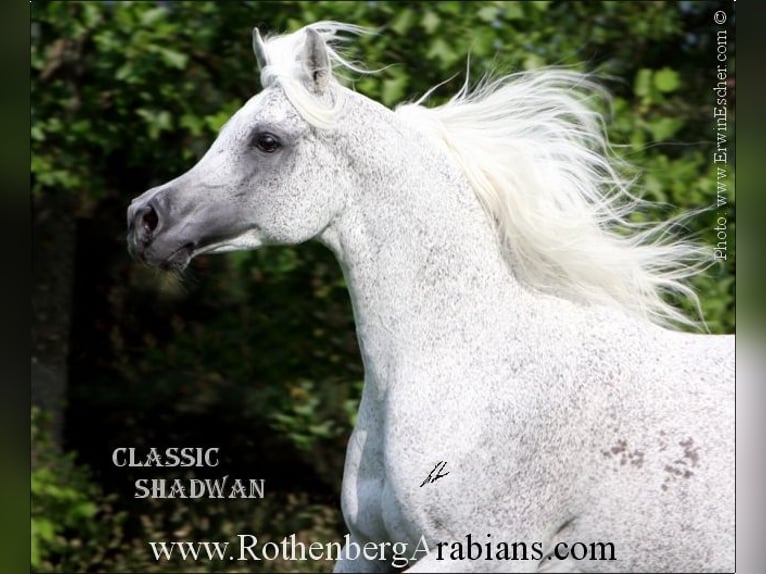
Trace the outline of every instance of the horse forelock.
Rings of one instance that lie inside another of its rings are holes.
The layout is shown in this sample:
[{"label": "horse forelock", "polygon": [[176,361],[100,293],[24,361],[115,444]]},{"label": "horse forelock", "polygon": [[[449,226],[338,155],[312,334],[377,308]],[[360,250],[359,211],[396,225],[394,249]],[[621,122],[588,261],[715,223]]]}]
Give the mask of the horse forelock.
[{"label": "horse forelock", "polygon": [[[370,73],[365,69],[342,54],[341,45],[350,38],[344,34],[356,35],[371,34],[372,30],[360,26],[332,21],[321,21],[304,27],[293,33],[266,37],[265,48],[270,63],[260,71],[261,85],[266,88],[279,84],[292,104],[306,121],[318,128],[329,129],[335,125],[338,111],[343,103],[340,93],[336,92],[331,98],[319,99],[304,86],[307,80],[301,59],[306,39],[306,30],[311,29],[317,31],[325,44],[327,52],[334,70],[347,70],[359,73]],[[332,82],[337,82],[333,74]]]}]

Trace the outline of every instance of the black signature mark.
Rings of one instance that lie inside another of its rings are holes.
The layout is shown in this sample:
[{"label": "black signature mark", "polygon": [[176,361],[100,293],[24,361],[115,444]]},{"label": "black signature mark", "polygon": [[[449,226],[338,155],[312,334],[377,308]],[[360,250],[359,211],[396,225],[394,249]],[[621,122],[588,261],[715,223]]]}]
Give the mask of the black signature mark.
[{"label": "black signature mark", "polygon": [[431,471],[426,478],[420,485],[422,487],[426,484],[432,483],[439,479],[444,477],[451,473],[447,472],[445,473],[441,472],[445,469],[447,462],[445,461],[439,461]]}]

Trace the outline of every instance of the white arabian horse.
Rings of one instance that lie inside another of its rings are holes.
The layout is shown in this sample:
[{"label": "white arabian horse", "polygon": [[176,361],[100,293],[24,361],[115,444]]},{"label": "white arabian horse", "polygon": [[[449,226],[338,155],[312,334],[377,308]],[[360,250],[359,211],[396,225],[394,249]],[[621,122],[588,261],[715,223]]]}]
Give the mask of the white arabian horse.
[{"label": "white arabian horse", "polygon": [[356,68],[337,52],[340,33],[361,33],[358,27],[324,21],[265,41],[254,30],[254,45],[264,88],[229,119],[205,156],[185,174],[136,198],[128,209],[130,252],[147,264],[181,270],[198,254],[257,248],[265,244],[296,244],[314,238],[330,248],[340,263],[349,286],[366,378],[356,425],[348,445],[342,489],[342,510],[350,534],[335,571],[595,571],[732,571],[734,565],[734,337],[687,334],[668,327],[686,319],[662,298],[668,293],[697,298],[682,281],[700,270],[707,252],[689,243],[669,239],[669,223],[638,227],[627,221],[637,202],[615,170],[600,117],[589,105],[598,88],[581,74],[555,69],[513,75],[460,91],[448,104],[428,109],[420,101],[391,110],[338,84],[331,67]]}]

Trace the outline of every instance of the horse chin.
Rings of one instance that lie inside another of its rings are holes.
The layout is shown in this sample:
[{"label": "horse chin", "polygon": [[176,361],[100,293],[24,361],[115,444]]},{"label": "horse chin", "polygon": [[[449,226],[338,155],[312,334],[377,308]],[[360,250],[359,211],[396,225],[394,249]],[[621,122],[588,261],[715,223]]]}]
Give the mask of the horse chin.
[{"label": "horse chin", "polygon": [[138,251],[135,255],[140,261],[150,266],[157,267],[165,271],[180,272],[185,270],[196,253],[194,243],[186,243],[169,254],[158,253],[156,249],[149,248],[144,250]]},{"label": "horse chin", "polygon": [[192,243],[186,243],[179,248],[163,261],[159,265],[160,268],[167,271],[174,271],[181,272],[185,270],[188,266],[195,253],[195,245]]}]

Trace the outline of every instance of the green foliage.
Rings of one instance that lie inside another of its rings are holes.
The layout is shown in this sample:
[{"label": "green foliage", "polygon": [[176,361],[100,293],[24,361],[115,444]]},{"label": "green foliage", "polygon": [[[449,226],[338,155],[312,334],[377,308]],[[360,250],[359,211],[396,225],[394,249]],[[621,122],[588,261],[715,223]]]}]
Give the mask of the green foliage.
[{"label": "green foliage", "polygon": [[[217,72],[221,63],[210,27],[202,24],[209,18],[214,20],[219,10],[211,3],[172,6],[129,2],[109,5],[86,2],[32,3],[33,36],[31,61],[34,78],[32,86],[32,193],[67,193],[76,197],[80,209],[88,213],[94,201],[115,193],[121,173],[137,168],[149,176],[163,178],[179,171],[199,157],[223,121],[221,114],[229,115],[242,103],[236,96],[246,94],[256,86],[252,80],[245,89],[233,90],[228,82],[218,82]],[[157,149],[178,149],[158,162]],[[246,55],[246,42],[239,42],[236,58]],[[214,39],[228,45],[232,39]],[[197,19],[197,25],[187,26]]]},{"label": "green foliage", "polygon": [[49,418],[35,406],[31,413],[32,464],[31,481],[31,565],[34,570],[50,572],[80,572],[103,564],[107,555],[122,543],[122,524],[125,519],[125,513],[115,513],[112,504],[115,497],[105,497],[99,486],[92,479],[87,467],[76,464],[74,453],[62,453],[58,451],[51,438],[49,430]]},{"label": "green foliage", "polygon": [[273,413],[272,418],[276,429],[285,433],[296,446],[303,451],[311,451],[317,448],[319,441],[344,437],[348,436],[349,429],[353,426],[358,400],[362,385],[361,380],[351,388],[355,391],[353,396],[340,403],[349,419],[342,421],[347,424],[338,424],[333,417],[322,411],[322,397],[324,393],[311,381],[300,381],[290,388],[288,405]]}]

